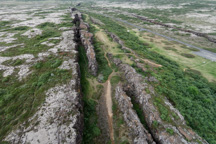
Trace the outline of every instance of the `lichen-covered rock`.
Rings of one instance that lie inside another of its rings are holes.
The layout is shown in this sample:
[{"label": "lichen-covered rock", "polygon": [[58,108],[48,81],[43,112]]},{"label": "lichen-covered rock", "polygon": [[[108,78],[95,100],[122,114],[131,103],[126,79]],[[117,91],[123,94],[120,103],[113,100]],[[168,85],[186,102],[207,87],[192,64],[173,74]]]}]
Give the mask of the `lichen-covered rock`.
[{"label": "lichen-covered rock", "polygon": [[124,120],[130,129],[130,131],[133,137],[133,143],[136,144],[146,144],[150,143],[153,144],[155,143],[152,138],[150,133],[149,135],[148,131],[143,127],[143,126],[138,117],[136,113],[133,109],[133,104],[131,103],[131,99],[126,94],[123,90],[121,85],[119,84],[116,88],[115,93],[115,97],[118,103],[118,106],[123,114]]},{"label": "lichen-covered rock", "polygon": [[[97,75],[98,65],[96,59],[95,51],[94,50],[94,46],[92,44],[92,40],[93,34],[90,33],[85,30],[80,30],[80,37],[81,41],[84,46],[86,51],[86,55],[88,59],[88,67],[92,75],[96,76]],[[81,23],[81,25],[85,25],[83,24]]]},{"label": "lichen-covered rock", "polygon": [[[172,123],[167,123],[161,120],[160,114],[158,110],[154,104],[152,98],[157,95],[156,94],[153,89],[151,89],[151,93],[147,93],[146,91],[149,87],[148,83],[146,83],[144,79],[141,75],[136,72],[136,70],[127,64],[124,64],[119,61],[121,60],[113,59],[113,62],[118,66],[120,70],[124,75],[127,81],[127,87],[125,87],[125,90],[129,95],[134,96],[136,101],[139,105],[142,110],[145,117],[145,120],[151,132],[152,136],[157,143],[170,144],[194,143],[198,143],[198,141],[204,143],[208,143],[200,137],[188,127],[185,125],[185,121],[184,120],[180,120]],[[170,107],[170,108],[173,112],[177,112],[176,111],[174,107]],[[168,130],[172,130],[173,132],[172,134],[168,132]],[[156,128],[154,124],[154,123],[158,124]]]},{"label": "lichen-covered rock", "polygon": [[79,111],[83,108],[80,102],[80,94],[76,90],[77,80],[71,80],[69,84],[58,86],[50,89],[46,92],[47,97],[44,104],[36,114],[29,120],[27,121],[31,123],[30,127],[25,128],[23,124],[19,129],[12,132],[5,140],[15,144],[36,143],[46,144],[50,143],[54,144],[61,143],[81,143],[82,135],[82,115]]},{"label": "lichen-covered rock", "polygon": [[37,28],[32,28],[34,29],[31,29],[27,31],[23,34],[21,35],[26,36],[28,36],[28,38],[32,38],[38,35],[42,35],[42,30],[41,30]]},{"label": "lichen-covered rock", "polygon": [[17,33],[10,33],[4,32],[0,32],[0,42],[7,43],[7,44],[12,43],[16,40],[18,39],[14,37],[16,34]]},{"label": "lichen-covered rock", "polygon": [[[22,124],[20,124],[18,128],[12,131],[4,140],[14,144],[24,144],[29,143],[33,144],[37,143],[46,144],[56,144],[60,143],[81,144],[82,140],[83,124],[83,110],[80,91],[80,77],[79,66],[77,61],[78,57],[77,46],[73,39],[74,39],[74,31],[65,31],[62,35],[62,41],[58,45],[46,52],[38,54],[39,59],[43,59],[51,54],[57,54],[59,51],[63,53],[70,53],[70,55],[63,55],[64,62],[57,68],[62,69],[71,70],[71,79],[67,83],[55,86],[51,88],[46,91],[46,96],[45,101],[42,106],[38,108],[38,110],[32,117]],[[22,74],[26,71],[24,68]],[[25,124],[28,123],[28,126]]]}]

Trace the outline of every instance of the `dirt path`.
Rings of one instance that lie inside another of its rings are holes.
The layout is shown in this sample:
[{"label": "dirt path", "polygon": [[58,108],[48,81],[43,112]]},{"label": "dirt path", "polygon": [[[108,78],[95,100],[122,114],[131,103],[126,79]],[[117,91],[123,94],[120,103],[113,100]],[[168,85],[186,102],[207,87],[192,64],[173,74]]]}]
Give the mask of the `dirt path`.
[{"label": "dirt path", "polygon": [[[114,136],[113,123],[113,119],[112,104],[112,97],[111,93],[112,95],[111,85],[110,81],[114,72],[113,70],[112,72],[109,76],[108,79],[105,84],[105,97],[106,105],[108,113],[108,120],[110,133],[111,143],[114,144]],[[107,52],[105,52],[104,56],[106,59],[110,68],[111,68],[111,65],[109,60],[107,56]]]},{"label": "dirt path", "polygon": [[[106,106],[108,114],[108,121],[110,136],[111,142],[112,144],[116,143],[114,141],[114,137],[113,120],[112,103],[112,92],[111,87],[112,89],[110,81],[114,73],[113,69],[112,72],[109,76],[107,81],[106,81],[104,85],[104,89],[105,95],[104,93],[105,98]],[[116,46],[109,42],[109,40],[106,36],[106,34],[105,36],[101,30],[96,33],[96,37],[108,47],[109,48],[113,48],[111,47]],[[105,57],[108,63],[108,65],[111,69],[111,64],[107,56],[107,51],[109,50],[104,48],[106,47],[103,48],[105,53],[104,52],[104,57]],[[100,29],[97,25],[96,27],[99,29]]]},{"label": "dirt path", "polygon": [[105,84],[105,93],[104,97],[105,95],[105,99],[108,115],[108,122],[110,134],[111,143],[114,144],[114,136],[113,123],[113,119],[112,104],[112,97],[111,93],[112,93],[111,89],[111,85],[110,80],[113,74],[114,73],[111,73],[108,79]]},{"label": "dirt path", "polygon": [[[113,121],[112,103],[112,92],[111,88],[112,88],[110,81],[114,73],[114,70],[109,76],[107,81],[106,81],[104,85],[104,89],[105,95],[104,93],[105,99],[106,107],[108,115],[108,119],[109,131],[110,135],[111,143],[114,144],[114,138]],[[99,30],[96,34],[97,39],[101,41],[105,46],[103,47],[105,54],[104,52],[104,56],[106,59],[110,68],[111,68],[111,64],[107,56],[107,53],[120,54],[126,55],[125,53],[122,53],[115,49],[113,49],[113,47],[117,47],[117,45],[115,42],[111,42],[107,36],[106,33],[101,30],[98,26],[94,25],[95,27],[99,29]],[[128,50],[132,53],[126,54],[128,55],[132,55],[133,56],[137,59],[139,59],[148,64],[154,67],[162,67],[162,65],[157,64],[147,59],[140,58],[134,51],[128,48]]]}]

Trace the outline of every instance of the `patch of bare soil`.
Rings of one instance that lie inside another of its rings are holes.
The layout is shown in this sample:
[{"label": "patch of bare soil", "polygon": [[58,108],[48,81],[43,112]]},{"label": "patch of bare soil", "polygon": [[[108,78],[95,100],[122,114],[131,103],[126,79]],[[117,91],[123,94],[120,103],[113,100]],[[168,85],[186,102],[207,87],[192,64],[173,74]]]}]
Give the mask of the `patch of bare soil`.
[{"label": "patch of bare soil", "polygon": [[104,94],[105,98],[105,101],[108,114],[108,122],[110,135],[111,143],[113,144],[114,142],[114,136],[113,123],[113,119],[112,104],[112,100],[111,89],[111,85],[110,80],[112,76],[113,72],[109,77],[105,84],[105,96]]},{"label": "patch of bare soil", "polygon": [[[114,72],[112,72],[108,78],[108,79],[105,84],[105,99],[108,115],[108,120],[109,128],[111,143],[114,144],[114,136],[113,123],[113,119],[112,104],[112,97],[111,92],[112,94],[110,79],[111,81],[112,76]],[[110,68],[111,68],[111,65],[109,60],[107,56],[107,53],[104,54],[104,55],[107,61]]]}]

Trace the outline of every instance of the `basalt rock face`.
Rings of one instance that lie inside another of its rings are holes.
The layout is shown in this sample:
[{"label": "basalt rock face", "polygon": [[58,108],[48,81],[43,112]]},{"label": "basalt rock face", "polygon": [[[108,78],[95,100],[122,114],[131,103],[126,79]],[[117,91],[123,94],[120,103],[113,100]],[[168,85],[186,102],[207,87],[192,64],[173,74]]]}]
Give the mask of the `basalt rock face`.
[{"label": "basalt rock face", "polygon": [[[145,117],[145,120],[150,130],[150,132],[153,138],[157,143],[168,144],[180,144],[185,143],[183,144],[192,143],[199,143],[196,141],[199,141],[203,143],[207,143],[206,141],[199,137],[196,133],[192,131],[192,129],[186,126],[183,116],[167,101],[165,102],[171,111],[180,117],[180,119],[176,121],[173,121],[173,123],[169,123],[165,122],[161,119],[160,114],[157,108],[153,103],[153,97],[157,96],[155,91],[153,87],[149,85],[141,75],[136,72],[136,70],[127,64],[123,64],[119,59],[114,58],[113,61],[119,68],[120,71],[123,72],[124,76],[127,81],[127,83],[124,88],[125,88],[125,92],[130,96],[133,96],[139,105],[142,110]],[[173,129],[173,134],[171,134],[166,130],[170,130],[168,129]],[[150,89],[150,93],[146,93],[146,89]],[[157,127],[156,128],[154,124],[155,122],[157,123]],[[112,58],[111,54],[108,58]]]},{"label": "basalt rock face", "polygon": [[117,100],[119,109],[120,109],[123,114],[124,120],[130,129],[130,131],[133,137],[133,143],[136,144],[149,144],[147,143],[155,144],[151,136],[148,132],[143,126],[138,117],[136,113],[133,109],[133,104],[131,103],[131,99],[126,94],[123,90],[122,86],[120,84],[116,87],[115,94],[115,99]]},{"label": "basalt rock face", "polygon": [[89,26],[88,24],[83,22],[81,13],[77,11],[73,11],[72,13],[72,17],[74,17],[74,21],[73,21],[76,25],[77,36],[78,34],[80,39],[80,40],[85,49],[87,58],[88,58],[88,67],[91,74],[95,76],[97,75],[98,67],[97,60],[96,62],[96,57],[93,44],[92,37],[93,39],[93,34],[89,32]]},{"label": "basalt rock face", "polygon": [[88,67],[90,71],[91,74],[95,76],[97,75],[98,65],[96,59],[95,51],[94,50],[94,46],[92,44],[92,40],[93,34],[88,32],[87,30],[88,26],[88,25],[83,23],[82,21],[80,24],[81,31],[80,29],[80,35],[81,41],[85,48],[87,57],[88,59]]}]

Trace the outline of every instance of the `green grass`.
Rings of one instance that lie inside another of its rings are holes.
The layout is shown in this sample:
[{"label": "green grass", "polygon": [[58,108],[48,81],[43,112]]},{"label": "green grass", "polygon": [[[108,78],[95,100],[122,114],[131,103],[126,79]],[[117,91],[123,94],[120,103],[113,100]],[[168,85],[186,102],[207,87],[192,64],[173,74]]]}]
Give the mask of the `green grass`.
[{"label": "green grass", "polygon": [[[0,53],[1,56],[16,56],[22,54],[32,54],[36,55],[41,52],[47,51],[50,47],[49,47],[45,45],[41,45],[42,42],[47,41],[48,41],[49,38],[53,37],[57,37],[61,36],[61,31],[58,30],[59,27],[53,23],[44,23],[40,25],[37,27],[43,30],[43,31],[42,35],[37,35],[36,37],[32,38],[29,39],[28,37],[20,35],[22,34],[23,29],[28,29],[25,27],[23,27],[16,29],[20,32],[14,36],[18,39],[16,41],[20,43],[24,43],[24,47],[20,47],[7,49],[7,50]],[[58,41],[60,40],[56,40],[56,43],[60,42]]]},{"label": "green grass", "polygon": [[30,28],[26,26],[18,26],[20,27],[16,27],[11,30],[18,31],[26,31]]},{"label": "green grass", "polygon": [[105,82],[108,78],[109,76],[112,72],[112,70],[109,66],[107,61],[104,56],[104,51],[102,47],[102,43],[101,43],[94,38],[93,43],[95,51],[96,57],[96,59],[98,63],[98,74],[102,74],[103,76],[102,82]]},{"label": "green grass", "polygon": [[191,54],[183,53],[181,55],[187,58],[195,58],[195,56]]},{"label": "green grass", "polygon": [[[101,131],[98,126],[97,123],[97,117],[96,108],[97,102],[96,104],[95,99],[92,98],[93,93],[95,98],[97,98],[103,93],[101,93],[102,87],[98,87],[96,94],[87,79],[90,75],[88,71],[88,62],[85,51],[84,47],[79,46],[79,48],[78,48],[80,56],[79,61],[81,76],[81,84],[83,97],[84,107],[84,125],[83,142],[81,143],[91,143],[95,140],[93,139],[97,137],[101,134]],[[97,96],[94,95],[99,95]]]},{"label": "green grass", "polygon": [[166,131],[171,135],[175,134],[174,133],[174,130],[172,129],[167,128]]},{"label": "green grass", "polygon": [[158,129],[159,123],[158,121],[157,121],[153,121],[152,123],[152,127],[156,129],[157,127]]},{"label": "green grass", "polygon": [[13,22],[9,21],[0,21],[0,25],[1,29],[11,28],[10,27],[9,25]]},{"label": "green grass", "polygon": [[216,48],[203,48],[206,50],[216,53]]},{"label": "green grass", "polygon": [[172,122],[173,123],[171,119],[172,112],[166,107],[162,99],[163,98],[157,97],[155,98],[154,99],[154,105],[157,107],[160,114],[160,118],[163,120],[171,123]]},{"label": "green grass", "polygon": [[113,86],[117,84],[118,84],[118,83],[122,78],[119,76],[113,76],[111,79],[111,85]]},{"label": "green grass", "polygon": [[183,48],[193,51],[201,51],[198,49],[185,46],[180,46]]},{"label": "green grass", "polygon": [[[109,31],[114,33],[121,38],[120,39],[124,41],[126,46],[134,50],[138,54],[142,57],[149,59],[164,66],[157,69],[158,72],[154,76],[160,81],[160,85],[155,85],[156,92],[160,95],[166,96],[171,102],[181,113],[185,118],[187,124],[210,143],[216,143],[216,123],[215,121],[216,117],[215,110],[216,112],[216,107],[214,103],[216,103],[216,87],[202,76],[192,73],[185,73],[180,65],[176,62],[154,51],[148,50],[139,39],[138,37],[130,33],[128,33],[126,28],[120,25],[109,18],[94,14],[89,14],[102,21],[107,25],[101,26]],[[193,93],[187,89],[191,86],[197,87],[199,92],[197,93]],[[213,65],[215,63],[210,63]],[[214,75],[216,73],[211,73]]]},{"label": "green grass", "polygon": [[[53,87],[57,84],[62,84],[71,79],[71,71],[67,70],[61,70],[56,68],[62,63],[61,57],[54,56],[50,56],[50,57],[46,59],[42,62],[38,62],[36,65],[32,67],[33,73],[26,78],[22,81],[19,81],[14,75],[3,79],[2,74],[0,74],[0,81],[1,79],[0,88],[0,128],[1,126],[0,133],[0,143],[6,134],[11,130],[18,125],[22,123],[34,114],[38,110],[37,108],[44,102],[45,98],[45,93],[49,88]],[[20,64],[20,62],[15,62],[16,64]],[[25,124],[28,125],[28,123]]]},{"label": "green grass", "polygon": [[22,64],[25,63],[25,60],[18,59],[16,60],[9,60],[2,63],[3,65],[12,66],[17,66]]},{"label": "green grass", "polygon": [[54,27],[55,29],[56,25],[55,23],[48,22],[44,22],[46,23],[43,23],[37,26],[38,28],[43,29],[47,27]]}]

